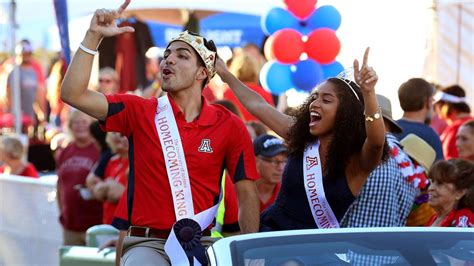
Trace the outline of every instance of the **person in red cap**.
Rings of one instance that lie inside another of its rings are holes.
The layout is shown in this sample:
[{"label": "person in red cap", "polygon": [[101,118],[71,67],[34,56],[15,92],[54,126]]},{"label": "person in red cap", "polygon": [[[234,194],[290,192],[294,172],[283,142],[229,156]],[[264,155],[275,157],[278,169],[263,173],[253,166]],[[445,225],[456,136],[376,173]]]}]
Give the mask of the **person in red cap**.
[{"label": "person in red cap", "polygon": [[[221,193],[220,187],[223,170],[227,169],[235,185],[239,202],[239,224],[242,233],[257,232],[259,224],[259,211],[257,191],[254,181],[258,178],[251,141],[243,122],[222,106],[209,104],[202,96],[202,90],[215,73],[216,49],[212,41],[188,32],[181,33],[167,45],[161,65],[160,85],[167,95],[159,98],[147,99],[132,95],[105,95],[87,89],[94,56],[102,38],[133,31],[132,27],[117,27],[116,20],[128,5],[127,1],[117,10],[98,9],[94,14],[87,33],[69,67],[62,86],[61,97],[64,102],[100,120],[105,130],[119,132],[130,139],[130,167],[127,190],[120,201],[112,224],[122,230],[128,230],[128,235],[125,239],[121,264],[126,265],[144,265],[152,263],[156,265],[186,265],[197,261],[202,264],[207,264],[204,246],[212,244],[213,240],[207,236],[217,209]],[[121,231],[121,238],[125,237],[127,231]]]}]

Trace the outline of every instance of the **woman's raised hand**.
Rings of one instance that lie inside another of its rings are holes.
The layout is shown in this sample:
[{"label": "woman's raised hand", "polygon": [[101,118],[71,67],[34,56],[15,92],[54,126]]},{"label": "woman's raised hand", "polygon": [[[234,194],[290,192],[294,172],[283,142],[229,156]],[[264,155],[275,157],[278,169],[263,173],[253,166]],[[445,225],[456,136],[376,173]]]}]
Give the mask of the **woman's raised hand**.
[{"label": "woman's raised hand", "polygon": [[217,56],[215,64],[216,71],[218,75],[222,78],[223,74],[225,74],[228,70],[226,64],[221,57]]},{"label": "woman's raised hand", "polygon": [[353,65],[354,69],[354,78],[356,82],[360,87],[363,93],[373,93],[375,90],[375,85],[378,81],[378,77],[375,71],[372,67],[368,66],[368,57],[370,49],[368,46],[364,54],[363,61],[361,68],[359,68],[359,63],[357,59],[355,60]]}]

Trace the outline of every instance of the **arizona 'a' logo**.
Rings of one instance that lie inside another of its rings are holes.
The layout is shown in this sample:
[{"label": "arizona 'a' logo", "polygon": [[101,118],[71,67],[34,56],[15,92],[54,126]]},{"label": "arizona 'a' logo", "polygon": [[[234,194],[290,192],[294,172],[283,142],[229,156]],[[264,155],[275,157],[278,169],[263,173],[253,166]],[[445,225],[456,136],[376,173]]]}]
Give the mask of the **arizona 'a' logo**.
[{"label": "arizona 'a' logo", "polygon": [[200,147],[198,149],[199,152],[212,153],[213,151],[211,145],[211,143],[209,139],[202,139]]},{"label": "arizona 'a' logo", "polygon": [[311,157],[307,156],[306,159],[306,166],[307,170],[311,169],[314,166],[318,165],[318,162],[317,157]]},{"label": "arizona 'a' logo", "polygon": [[157,114],[161,113],[167,110],[168,106],[169,105],[163,105],[165,106],[158,107],[157,110]]},{"label": "arizona 'a' logo", "polygon": [[460,217],[459,218],[459,222],[457,226],[458,227],[468,227],[470,226],[468,222],[468,217],[464,215]]}]

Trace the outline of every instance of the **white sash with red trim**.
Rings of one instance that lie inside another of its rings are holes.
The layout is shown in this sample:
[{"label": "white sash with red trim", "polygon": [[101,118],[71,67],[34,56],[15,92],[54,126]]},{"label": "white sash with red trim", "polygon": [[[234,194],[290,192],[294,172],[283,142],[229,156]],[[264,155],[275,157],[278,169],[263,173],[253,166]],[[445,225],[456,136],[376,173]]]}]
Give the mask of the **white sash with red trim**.
[{"label": "white sash with red trim", "polygon": [[323,184],[323,180],[320,157],[319,154],[319,140],[309,145],[308,144],[304,152],[303,164],[304,176],[304,182],[306,194],[313,218],[318,228],[339,228],[339,224],[325,196]]},{"label": "white sash with red trim", "polygon": [[[155,124],[159,137],[164,157],[173,199],[175,215],[177,222],[186,218],[191,219],[199,224],[201,231],[204,231],[212,222],[215,216],[219,204],[217,204],[206,210],[195,215],[194,211],[191,188],[185,157],[184,151],[182,146],[181,139],[173,112],[168,96],[163,96],[158,99],[157,111],[155,117]],[[164,248],[171,261],[171,265],[189,265],[188,256],[178,240],[173,226]],[[197,258],[193,256],[194,265],[201,265]]]}]

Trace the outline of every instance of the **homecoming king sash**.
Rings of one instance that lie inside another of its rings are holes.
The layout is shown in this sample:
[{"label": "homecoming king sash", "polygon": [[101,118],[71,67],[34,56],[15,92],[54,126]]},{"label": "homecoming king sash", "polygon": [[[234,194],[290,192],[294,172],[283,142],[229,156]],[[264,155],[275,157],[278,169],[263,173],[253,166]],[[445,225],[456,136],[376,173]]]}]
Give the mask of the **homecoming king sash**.
[{"label": "homecoming king sash", "polygon": [[325,196],[319,152],[319,140],[314,143],[308,144],[304,152],[303,164],[304,176],[304,182],[306,194],[313,218],[318,228],[339,228],[339,224]]},{"label": "homecoming king sash", "polygon": [[171,105],[168,96],[163,96],[158,99],[157,111],[155,117],[155,123],[161,144],[164,157],[170,186],[173,199],[176,221],[172,228],[164,247],[165,251],[169,257],[172,265],[207,265],[207,260],[204,248],[201,244],[200,239],[204,230],[210,225],[214,218],[218,207],[218,204],[200,213],[195,215],[194,211],[191,188],[185,157],[178,129]]}]

